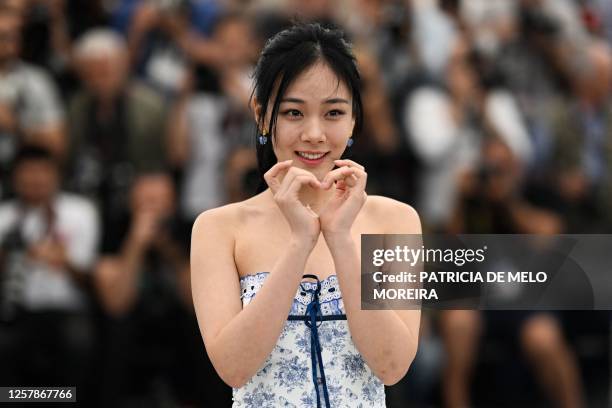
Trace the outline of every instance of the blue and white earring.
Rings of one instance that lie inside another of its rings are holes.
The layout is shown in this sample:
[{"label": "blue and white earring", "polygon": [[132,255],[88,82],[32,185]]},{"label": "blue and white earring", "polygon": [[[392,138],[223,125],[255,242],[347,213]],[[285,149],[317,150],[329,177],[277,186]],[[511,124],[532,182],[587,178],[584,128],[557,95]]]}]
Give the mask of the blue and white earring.
[{"label": "blue and white earring", "polygon": [[347,147],[349,147],[349,148],[353,145],[354,141],[355,140],[351,137],[349,137],[349,139],[347,141]]},{"label": "blue and white earring", "polygon": [[258,137],[258,141],[260,145],[265,145],[267,142],[267,132],[265,129],[260,133],[262,134]]}]

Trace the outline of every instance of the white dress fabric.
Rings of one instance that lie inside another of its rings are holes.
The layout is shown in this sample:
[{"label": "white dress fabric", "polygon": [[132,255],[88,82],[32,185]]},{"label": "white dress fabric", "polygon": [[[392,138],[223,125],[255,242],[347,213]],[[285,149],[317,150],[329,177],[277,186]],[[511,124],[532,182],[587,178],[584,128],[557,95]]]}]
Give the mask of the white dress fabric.
[{"label": "white dress fabric", "polygon": [[[316,296],[317,282],[303,281],[298,289],[287,321],[272,352],[258,372],[242,387],[233,389],[233,407],[255,407],[259,408],[274,407],[352,407],[385,407],[385,395],[383,383],[375,376],[356,349],[349,332],[342,299],[336,275],[333,275],[320,282],[320,293]],[[248,305],[265,282],[268,272],[262,272],[240,278],[242,304],[244,308]],[[318,296],[320,311],[316,313],[317,319],[315,332],[319,342],[321,359],[325,377],[321,376],[320,365],[313,340],[313,332],[310,326],[314,302]],[[319,393],[315,388],[315,380],[318,385]],[[313,363],[315,368],[313,380]]]}]

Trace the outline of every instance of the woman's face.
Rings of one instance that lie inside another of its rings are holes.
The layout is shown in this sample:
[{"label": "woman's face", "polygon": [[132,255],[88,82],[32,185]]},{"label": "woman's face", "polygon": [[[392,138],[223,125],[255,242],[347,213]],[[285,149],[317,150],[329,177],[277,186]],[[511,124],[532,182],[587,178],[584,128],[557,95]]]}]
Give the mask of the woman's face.
[{"label": "woman's face", "polygon": [[[347,140],[351,137],[355,122],[352,110],[352,96],[345,83],[324,63],[317,63],[297,77],[288,88],[280,104],[276,127],[276,136],[273,140],[273,148],[278,161],[293,160],[293,165],[310,171],[321,180],[334,166],[333,161],[341,157],[347,145]],[[271,102],[267,112],[272,110]]]}]

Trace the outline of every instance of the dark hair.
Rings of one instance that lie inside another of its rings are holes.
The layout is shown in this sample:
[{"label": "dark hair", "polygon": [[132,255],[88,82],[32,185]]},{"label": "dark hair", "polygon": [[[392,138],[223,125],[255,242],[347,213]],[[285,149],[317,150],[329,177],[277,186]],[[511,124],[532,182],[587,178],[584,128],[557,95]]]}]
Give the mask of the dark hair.
[{"label": "dark hair", "polygon": [[45,161],[57,167],[58,166],[58,162],[56,158],[51,151],[46,148],[39,146],[29,145],[25,145],[20,147],[13,159],[12,167],[15,169],[21,164],[28,161]]},{"label": "dark hair", "polygon": [[[266,42],[254,72],[254,85],[253,94],[262,108],[258,119],[259,126],[268,131],[270,138],[275,137],[276,123],[280,102],[287,89],[298,76],[318,62],[324,62],[348,88],[352,96],[352,109],[355,120],[355,127],[353,135],[359,135],[363,125],[363,112],[360,91],[361,81],[355,57],[341,30],[325,28],[316,23],[305,24],[299,23],[277,34]],[[257,158],[260,177],[260,184],[257,192],[262,192],[267,186],[262,176],[277,162],[271,142],[261,145],[256,141]],[[270,99],[277,81],[278,87],[268,125],[264,123]],[[257,128],[257,135],[263,129]]]}]

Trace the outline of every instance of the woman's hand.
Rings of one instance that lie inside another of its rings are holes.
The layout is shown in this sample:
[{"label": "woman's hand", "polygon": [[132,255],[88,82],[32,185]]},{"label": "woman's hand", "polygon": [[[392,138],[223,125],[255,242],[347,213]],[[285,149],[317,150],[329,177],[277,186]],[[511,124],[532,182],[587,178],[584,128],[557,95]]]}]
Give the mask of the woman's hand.
[{"label": "woman's hand", "polygon": [[[264,178],[273,193],[274,199],[290,226],[293,236],[300,240],[306,241],[314,246],[318,238],[320,231],[320,226],[319,219],[313,211],[305,206],[299,199],[299,192],[304,186],[308,185],[314,188],[322,188],[321,184],[313,174],[305,170],[295,167],[291,167],[292,160],[279,162],[264,174]],[[285,174],[281,181],[281,174]]]},{"label": "woman's hand", "polygon": [[327,174],[321,184],[323,188],[330,188],[335,181],[336,185],[336,191],[332,198],[328,201],[319,214],[321,229],[325,237],[337,236],[343,234],[348,235],[355,219],[366,201],[367,196],[365,189],[368,174],[364,171],[364,167],[351,160],[336,160],[335,164],[340,167]]}]

